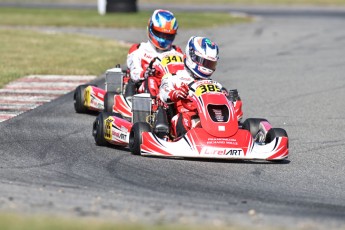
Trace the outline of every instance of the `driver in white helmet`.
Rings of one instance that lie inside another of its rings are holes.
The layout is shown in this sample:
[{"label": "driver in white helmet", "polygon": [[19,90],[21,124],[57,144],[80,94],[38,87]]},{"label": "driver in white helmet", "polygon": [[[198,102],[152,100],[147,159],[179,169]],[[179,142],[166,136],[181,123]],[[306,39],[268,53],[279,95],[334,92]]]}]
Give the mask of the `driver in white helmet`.
[{"label": "driver in white helmet", "polygon": [[[170,134],[174,137],[180,137],[192,128],[198,126],[199,122],[199,119],[195,110],[189,110],[185,108],[189,106],[182,105],[181,100],[187,98],[189,89],[188,84],[194,81],[203,80],[211,80],[210,77],[216,69],[217,62],[219,58],[219,50],[217,45],[209,39],[205,37],[198,37],[194,36],[189,39],[186,48],[184,61],[185,69],[176,72],[176,75],[167,74],[163,77],[160,89],[160,98],[163,102],[168,104],[175,103],[177,113],[171,120],[171,129]],[[219,83],[215,81],[214,83],[227,95],[228,93],[226,89]]]},{"label": "driver in white helmet", "polygon": [[[172,44],[175,38],[178,28],[178,24],[176,19],[172,12],[165,10],[159,9],[154,11],[154,12],[149,20],[147,29],[148,35],[148,41],[137,44],[135,44],[130,48],[127,59],[127,65],[129,70],[130,76],[129,87],[135,88],[138,93],[145,92],[145,84],[143,84],[144,80],[150,76],[154,76],[156,70],[154,69],[147,68],[152,59],[156,57],[160,54],[164,52],[175,50],[182,53],[182,50],[178,47]],[[154,84],[147,83],[147,87],[149,88],[149,86]],[[147,90],[150,92],[150,89]],[[157,91],[160,89],[156,89]]]}]

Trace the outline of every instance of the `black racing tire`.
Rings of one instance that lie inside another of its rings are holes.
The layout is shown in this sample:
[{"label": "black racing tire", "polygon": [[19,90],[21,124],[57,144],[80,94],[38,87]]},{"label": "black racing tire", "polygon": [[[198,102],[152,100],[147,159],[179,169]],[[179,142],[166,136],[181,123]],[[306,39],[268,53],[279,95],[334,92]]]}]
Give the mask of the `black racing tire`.
[{"label": "black racing tire", "polygon": [[104,112],[112,113],[113,111],[114,99],[114,95],[116,95],[116,93],[110,92],[106,92],[106,94],[104,96]]},{"label": "black racing tire", "polygon": [[96,118],[93,124],[93,127],[92,134],[94,137],[97,146],[107,146],[108,144],[108,143],[105,138],[105,127],[104,120],[108,117],[113,115],[114,114],[103,112],[101,112]]},{"label": "black racing tire", "polygon": [[285,130],[281,128],[272,128],[267,132],[265,142],[266,144],[271,142],[277,137],[288,137],[286,130]]},{"label": "black racing tire", "polygon": [[140,147],[142,143],[142,133],[145,132],[151,132],[151,127],[148,123],[144,122],[136,122],[132,127],[130,132],[129,143],[129,148],[132,154],[135,155],[141,155],[141,147]]},{"label": "black racing tire", "polygon": [[84,105],[85,100],[84,93],[85,89],[90,85],[80,85],[75,89],[74,96],[74,107],[76,112],[79,113],[84,113],[88,112],[87,106],[86,108]]},{"label": "black racing tire", "polygon": [[117,12],[136,12],[138,11],[137,4],[136,5],[137,0],[107,0],[106,8],[106,12],[108,13]]},{"label": "black racing tire", "polygon": [[268,121],[266,119],[260,118],[249,118],[245,120],[242,125],[242,129],[244,129],[248,130],[251,134],[254,139],[259,131],[260,126],[260,122],[264,121]]}]

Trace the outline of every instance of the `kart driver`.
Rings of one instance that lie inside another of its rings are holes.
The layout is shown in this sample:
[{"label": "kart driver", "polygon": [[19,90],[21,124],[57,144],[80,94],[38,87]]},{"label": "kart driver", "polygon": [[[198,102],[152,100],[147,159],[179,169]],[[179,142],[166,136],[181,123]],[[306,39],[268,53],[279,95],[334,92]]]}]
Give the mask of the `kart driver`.
[{"label": "kart driver", "polygon": [[[218,54],[219,52],[217,44],[213,42],[209,39],[204,37],[198,37],[194,36],[189,39],[186,48],[184,61],[185,69],[177,71],[175,75],[167,74],[163,77],[160,88],[160,98],[163,102],[168,104],[175,103],[177,113],[171,120],[171,129],[170,134],[174,137],[180,137],[192,128],[198,126],[199,122],[199,119],[195,110],[188,110],[188,104],[186,107],[186,100],[182,100],[187,98],[189,90],[188,84],[194,81],[203,80],[211,80],[210,77],[216,69],[217,62],[219,58]],[[217,85],[229,99],[228,91],[218,82],[214,81],[213,83]],[[239,103],[240,109],[241,107],[241,103]],[[239,113],[242,113],[241,108]]]},{"label": "kart driver", "polygon": [[[137,44],[135,44],[130,48],[127,59],[127,64],[130,74],[130,80],[128,83],[126,90],[132,92],[129,96],[133,95],[136,90],[138,93],[145,92],[145,87],[144,80],[151,76],[155,76],[155,68],[150,69],[148,66],[152,59],[164,52],[176,50],[182,54],[182,50],[179,47],[172,45],[176,35],[178,27],[178,24],[176,19],[172,12],[166,10],[156,9],[149,20],[147,28],[148,37],[148,41]],[[151,84],[148,81],[147,87],[149,92],[154,91],[155,92],[159,91],[157,84]],[[149,87],[157,87],[152,91]],[[156,79],[152,78],[148,80],[154,81]]]}]

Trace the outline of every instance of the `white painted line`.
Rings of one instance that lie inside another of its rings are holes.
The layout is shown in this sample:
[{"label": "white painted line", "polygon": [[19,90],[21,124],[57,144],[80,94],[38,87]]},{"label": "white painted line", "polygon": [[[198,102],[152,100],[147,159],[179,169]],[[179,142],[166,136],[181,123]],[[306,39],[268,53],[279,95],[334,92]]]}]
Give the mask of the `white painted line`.
[{"label": "white painted line", "polygon": [[[39,96],[34,96],[28,97],[30,96],[15,95],[11,95],[13,96],[1,96],[0,99],[0,103],[15,103],[16,101],[19,102],[27,103],[30,102],[47,102],[51,101],[51,100],[56,98],[56,96],[43,96],[37,95]],[[4,102],[1,102],[2,101]]]},{"label": "white painted line", "polygon": [[88,75],[84,76],[60,75],[31,75],[17,80],[8,84],[2,89],[0,89],[0,122],[1,122],[14,117],[24,112],[35,108],[46,102],[48,102],[54,99],[72,91],[80,84],[84,84],[95,79],[97,77]]},{"label": "white painted line", "polygon": [[58,91],[62,90],[67,91],[71,91],[75,89],[75,87],[74,86],[66,87],[58,87],[50,85],[43,86],[39,87],[26,86],[22,86],[12,85],[13,86],[8,86],[4,87],[4,89],[17,90],[51,90]]},{"label": "white painted line", "polygon": [[23,110],[21,109],[27,110],[35,108],[39,106],[40,105],[34,104],[0,104],[0,110]]},{"label": "white painted line", "polygon": [[4,88],[22,87],[22,88],[29,87],[44,87],[46,86],[59,88],[57,87],[66,87],[71,88],[75,87],[77,83],[75,82],[46,82],[42,81],[38,82],[29,82],[15,81],[17,82],[12,82],[5,86]]},{"label": "white painted line", "polygon": [[71,90],[52,90],[34,90],[26,89],[28,90],[16,89],[0,89],[0,93],[23,94],[38,94],[43,95],[47,94],[58,95],[62,95],[70,92]]},{"label": "white painted line", "polygon": [[25,78],[30,79],[53,79],[65,80],[71,81],[72,80],[85,80],[85,82],[91,81],[92,80],[96,78],[96,76],[90,75],[81,76],[71,75],[30,75]]}]

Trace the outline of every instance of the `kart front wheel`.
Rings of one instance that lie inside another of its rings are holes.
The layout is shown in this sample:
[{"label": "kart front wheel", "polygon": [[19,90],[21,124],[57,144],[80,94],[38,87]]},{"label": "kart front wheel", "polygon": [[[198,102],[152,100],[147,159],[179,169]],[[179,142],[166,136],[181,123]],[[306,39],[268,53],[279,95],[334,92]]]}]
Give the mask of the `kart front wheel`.
[{"label": "kart front wheel", "polygon": [[260,123],[263,122],[269,122],[265,119],[261,118],[247,118],[243,123],[242,128],[248,130],[251,134],[254,139],[255,139],[260,129]]},{"label": "kart front wheel", "polygon": [[84,106],[85,99],[84,94],[85,89],[90,85],[80,85],[75,89],[74,96],[74,107],[76,112],[79,113],[86,113],[88,111],[87,107]]},{"label": "kart front wheel", "polygon": [[92,134],[94,137],[97,146],[106,146],[108,143],[105,138],[105,129],[104,120],[110,116],[111,114],[103,112],[101,112],[96,118],[96,119],[93,124],[93,127]]},{"label": "kart front wheel", "polygon": [[266,144],[272,142],[275,138],[280,137],[288,137],[287,133],[284,129],[280,128],[272,128],[267,132],[265,142]]},{"label": "kart front wheel", "polygon": [[144,122],[136,122],[132,127],[130,132],[129,143],[129,148],[132,154],[136,155],[140,155],[141,153],[142,135],[143,132],[151,132],[151,127],[148,123]]}]

